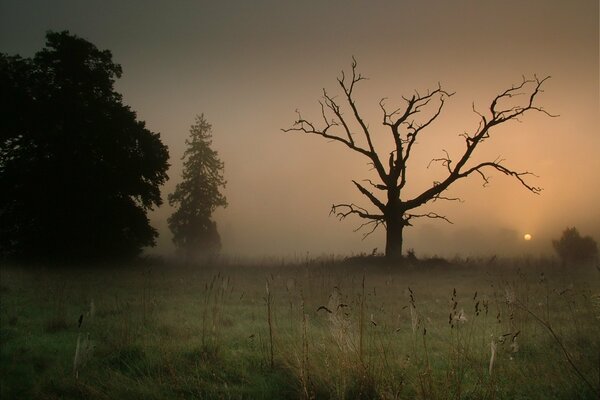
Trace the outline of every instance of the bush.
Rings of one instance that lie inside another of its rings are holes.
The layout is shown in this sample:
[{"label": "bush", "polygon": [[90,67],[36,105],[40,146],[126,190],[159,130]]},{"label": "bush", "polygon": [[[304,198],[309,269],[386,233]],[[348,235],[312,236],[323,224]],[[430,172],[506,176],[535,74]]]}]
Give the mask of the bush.
[{"label": "bush", "polygon": [[581,237],[577,229],[573,227],[564,230],[560,239],[552,242],[554,248],[563,263],[571,265],[589,262],[594,260],[598,255],[598,246],[595,240],[591,236]]}]

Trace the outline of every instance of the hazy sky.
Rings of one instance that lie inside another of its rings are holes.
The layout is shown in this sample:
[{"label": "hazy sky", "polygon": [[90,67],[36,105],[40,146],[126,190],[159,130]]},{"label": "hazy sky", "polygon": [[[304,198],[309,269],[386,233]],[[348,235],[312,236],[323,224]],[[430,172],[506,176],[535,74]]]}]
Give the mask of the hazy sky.
[{"label": "hazy sky", "polygon": [[[331,205],[339,201],[367,205],[350,181],[373,177],[363,158],[319,137],[280,132],[294,122],[296,108],[306,117],[317,121],[321,113],[317,102],[324,88],[337,94],[336,79],[342,69],[348,70],[353,55],[357,58],[360,71],[370,78],[357,88],[356,100],[379,143],[389,133],[382,127],[378,101],[385,96],[390,104],[401,104],[402,96],[437,87],[438,82],[455,93],[440,117],[422,137],[411,164],[409,193],[416,193],[443,176],[443,167],[426,168],[430,159],[441,156],[443,148],[457,155],[464,143],[458,134],[478,128],[472,105],[486,111],[493,96],[525,77],[551,75],[538,104],[561,117],[554,118],[532,113],[497,130],[481,149],[477,159],[502,157],[513,169],[534,171],[540,177],[531,181],[545,190],[537,197],[509,178],[495,174],[486,189],[475,176],[455,186],[448,194],[461,196],[465,203],[435,204],[430,209],[446,215],[455,223],[420,221],[405,232],[405,248],[413,247],[418,254],[536,254],[549,249],[549,240],[570,225],[600,240],[599,9],[597,0],[478,1],[109,1],[0,1],[0,52],[30,56],[43,47],[45,30],[68,30],[113,53],[114,60],[123,66],[124,73],[116,88],[151,130],[160,132],[171,153],[170,180],[163,190],[164,199],[179,180],[184,141],[196,114],[204,113],[214,127],[214,145],[225,164],[229,207],[216,214],[225,252],[232,255],[307,255],[354,253],[384,248],[383,230],[364,240],[352,230],[361,223],[356,219],[337,220],[328,216]],[[156,252],[172,251],[166,218],[173,211],[166,205],[152,213],[152,222],[161,234]],[[535,239],[526,243],[521,237],[528,231]]]}]

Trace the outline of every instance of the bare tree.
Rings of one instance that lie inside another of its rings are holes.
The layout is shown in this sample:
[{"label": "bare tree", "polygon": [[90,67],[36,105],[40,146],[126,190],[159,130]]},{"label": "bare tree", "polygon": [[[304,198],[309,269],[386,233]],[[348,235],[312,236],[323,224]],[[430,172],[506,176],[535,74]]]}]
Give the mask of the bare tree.
[{"label": "bare tree", "polygon": [[[382,225],[386,230],[386,258],[402,258],[403,228],[410,226],[413,219],[422,218],[440,219],[450,222],[446,217],[434,212],[417,212],[418,208],[431,201],[442,200],[460,200],[445,195],[445,191],[455,182],[475,174],[483,178],[484,186],[489,182],[488,172],[494,170],[514,178],[525,188],[536,195],[542,189],[532,185],[525,180],[532,173],[516,171],[504,165],[503,160],[497,159],[472,165],[468,162],[480,144],[489,138],[494,127],[510,120],[516,120],[526,112],[533,110],[553,116],[534,103],[544,83],[550,77],[526,79],[497,95],[493,100],[486,115],[474,110],[480,120],[475,132],[461,134],[465,142],[465,148],[463,154],[453,158],[444,150],[444,156],[430,160],[442,164],[447,171],[447,176],[413,198],[403,199],[402,195],[407,181],[407,163],[422,131],[433,123],[440,114],[447,99],[453,95],[440,87],[423,95],[417,92],[410,97],[403,97],[405,105],[392,111],[386,108],[384,98],[379,103],[382,113],[382,124],[388,128],[394,144],[392,151],[382,153],[377,151],[373,143],[371,131],[361,116],[356,104],[354,94],[357,84],[367,78],[356,71],[356,59],[352,61],[351,76],[347,77],[343,71],[337,81],[343,92],[343,98],[340,102],[323,88],[323,98],[319,101],[321,108],[321,122],[317,123],[304,119],[298,111],[298,118],[291,127],[282,131],[319,135],[329,140],[341,143],[353,151],[365,156],[376,172],[379,181],[364,180],[372,190],[353,180],[354,185],[375,207],[376,211],[372,212],[353,203],[334,204],[330,212],[342,220],[351,214],[367,220],[357,230],[367,228],[366,237]],[[375,193],[381,193],[385,199],[381,199]],[[384,153],[387,160],[381,160]]]}]

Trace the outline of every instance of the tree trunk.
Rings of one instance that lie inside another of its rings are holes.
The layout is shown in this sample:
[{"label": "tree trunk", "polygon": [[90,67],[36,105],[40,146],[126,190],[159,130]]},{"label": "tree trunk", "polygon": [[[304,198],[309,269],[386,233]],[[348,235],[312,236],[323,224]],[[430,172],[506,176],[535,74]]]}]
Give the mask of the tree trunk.
[{"label": "tree trunk", "polygon": [[386,220],[386,245],[385,258],[392,260],[397,260],[402,258],[403,230],[404,226],[403,222],[401,218],[390,218]]}]

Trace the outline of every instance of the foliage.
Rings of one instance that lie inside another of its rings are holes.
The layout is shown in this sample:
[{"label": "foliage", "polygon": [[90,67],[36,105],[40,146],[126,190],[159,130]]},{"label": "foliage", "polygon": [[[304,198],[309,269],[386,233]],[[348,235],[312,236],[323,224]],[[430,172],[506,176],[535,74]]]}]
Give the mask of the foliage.
[{"label": "foliage", "polygon": [[167,179],[168,151],[159,134],[149,131],[114,89],[115,80],[121,76],[122,68],[113,62],[111,52],[99,49],[92,43],[65,31],[46,33],[46,46],[32,58],[0,54],[0,96],[3,107],[3,117],[0,123],[0,253],[5,256],[39,259],[65,259],[121,257],[134,256],[145,246],[153,246],[157,232],[150,226],[146,212],[161,203],[159,187]]},{"label": "foliage", "polygon": [[216,208],[227,206],[226,198],[220,191],[226,184],[223,175],[224,164],[219,158],[217,152],[211,149],[212,141],[212,127],[202,114],[196,117],[195,123],[190,127],[190,138],[186,141],[187,147],[182,159],[184,160],[182,176],[182,182],[177,185],[174,192],[168,198],[170,206],[178,206],[177,210],[168,219],[169,226],[174,236],[173,240],[177,247],[187,255],[212,253],[220,249],[221,243],[216,224],[212,219],[212,215]]},{"label": "foliage", "polygon": [[595,240],[590,236],[582,237],[576,228],[572,227],[564,230],[560,239],[552,241],[553,247],[564,264],[576,264],[593,260],[598,254],[598,246]]}]

